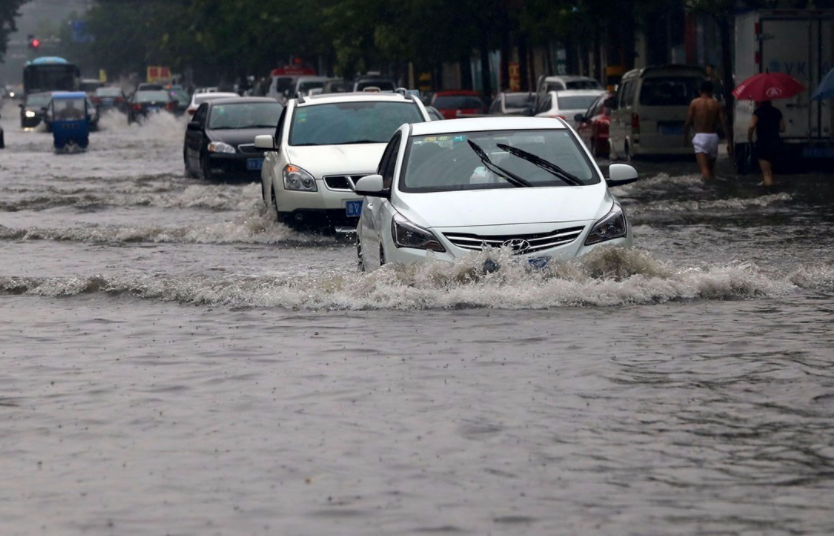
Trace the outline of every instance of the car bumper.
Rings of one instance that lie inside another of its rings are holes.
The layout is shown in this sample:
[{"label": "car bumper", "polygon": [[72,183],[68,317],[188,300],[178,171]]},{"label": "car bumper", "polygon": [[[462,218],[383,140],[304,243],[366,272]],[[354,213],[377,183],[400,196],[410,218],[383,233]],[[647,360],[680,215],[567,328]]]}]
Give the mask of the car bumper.
[{"label": "car bumper", "polygon": [[25,128],[33,128],[39,126],[42,121],[42,116],[36,116],[32,118],[21,118],[21,125]]},{"label": "car bumper", "polygon": [[[424,262],[429,258],[452,263],[467,256],[478,252],[456,246],[446,237],[446,233],[455,234],[474,232],[485,235],[507,235],[506,231],[500,228],[480,227],[469,230],[457,228],[445,229],[433,229],[432,231],[445,248],[446,252],[438,252],[399,247],[394,244],[389,232],[384,234],[386,261],[404,264],[412,264]],[[528,263],[532,266],[539,267],[552,263],[562,263],[581,257],[601,246],[616,246],[629,248],[633,246],[633,236],[630,224],[627,236],[592,245],[585,245],[585,241],[594,222],[571,223],[567,227],[583,224],[584,228],[580,235],[571,242],[553,247],[529,253],[516,255],[512,257],[522,263]],[[515,232],[521,235],[552,232],[554,225],[528,224],[513,226]]]},{"label": "car bumper", "polygon": [[642,136],[631,143],[630,148],[633,155],[689,155],[694,154],[691,144],[683,145],[683,136]]},{"label": "car bumper", "polygon": [[346,213],[347,201],[363,201],[362,197],[346,190],[333,190],[327,187],[323,179],[316,179],[317,191],[313,192],[286,190],[280,185],[276,185],[276,197],[279,212],[288,213],[301,210],[306,211],[329,211]]},{"label": "car bumper", "polygon": [[209,171],[212,177],[231,177],[244,178],[248,180],[255,181],[260,180],[261,168],[249,169],[248,164],[249,160],[260,160],[262,165],[264,156],[256,154],[237,154],[209,153],[208,160]]}]

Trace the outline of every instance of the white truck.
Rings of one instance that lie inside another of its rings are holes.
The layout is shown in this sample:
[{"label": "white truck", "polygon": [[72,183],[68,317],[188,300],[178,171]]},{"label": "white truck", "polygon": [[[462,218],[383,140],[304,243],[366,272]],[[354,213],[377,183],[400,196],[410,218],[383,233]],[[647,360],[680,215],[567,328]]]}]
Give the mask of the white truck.
[{"label": "white truck", "polygon": [[[750,11],[736,15],[734,77],[737,85],[754,74],[769,72],[780,72],[789,74],[801,82],[807,89],[796,97],[773,101],[785,118],[786,130],[782,135],[785,146],[785,158],[794,163],[794,168],[800,168],[803,159],[834,158],[834,102],[810,100],[821,80],[834,66],[834,10],[806,10],[776,9]],[[747,133],[754,107],[754,102],[736,100],[734,106],[733,127],[736,146],[736,166],[740,173],[749,172]]]}]

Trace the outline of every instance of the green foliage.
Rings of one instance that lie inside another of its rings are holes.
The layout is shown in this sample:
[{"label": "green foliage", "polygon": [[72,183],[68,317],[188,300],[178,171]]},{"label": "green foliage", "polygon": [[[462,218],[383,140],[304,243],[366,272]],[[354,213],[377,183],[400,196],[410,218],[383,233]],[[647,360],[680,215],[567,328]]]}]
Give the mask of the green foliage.
[{"label": "green foliage", "polygon": [[28,0],[0,0],[0,61],[2,61],[7,50],[8,39],[10,34],[16,31],[15,19],[19,16],[19,8]]}]

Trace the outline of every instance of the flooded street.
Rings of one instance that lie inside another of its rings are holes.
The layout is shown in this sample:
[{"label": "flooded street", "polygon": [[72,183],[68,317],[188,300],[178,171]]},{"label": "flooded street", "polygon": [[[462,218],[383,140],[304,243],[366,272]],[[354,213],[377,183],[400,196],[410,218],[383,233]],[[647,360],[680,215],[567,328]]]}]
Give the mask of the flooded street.
[{"label": "flooded street", "polygon": [[262,207],[259,184],[222,184],[184,178],[182,155],[184,123],[161,115],[142,127],[128,127],[123,117],[106,117],[85,154],[56,155],[45,131],[21,132],[16,108],[5,107],[2,120],[7,148],[0,152],[0,371],[0,532],[5,535],[56,534],[114,535],[383,534],[817,535],[834,531],[834,180],[830,172],[778,177],[772,193],[758,189],[759,176],[735,177],[726,158],[719,162],[720,182],[704,186],[693,161],[637,162],[642,181],[615,190],[634,225],[636,250],[601,249],[578,262],[532,272],[508,261],[495,273],[481,273],[482,258],[361,274],[350,240],[296,233]]}]

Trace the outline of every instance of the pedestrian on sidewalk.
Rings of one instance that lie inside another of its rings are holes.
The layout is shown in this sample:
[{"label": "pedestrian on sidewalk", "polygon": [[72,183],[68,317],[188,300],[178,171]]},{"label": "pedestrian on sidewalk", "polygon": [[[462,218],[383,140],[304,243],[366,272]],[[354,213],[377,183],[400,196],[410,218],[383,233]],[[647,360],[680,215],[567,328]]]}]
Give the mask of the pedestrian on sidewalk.
[{"label": "pedestrian on sidewalk", "polygon": [[688,146],[690,142],[689,134],[690,128],[694,128],[696,134],[691,141],[702,176],[705,181],[712,181],[715,177],[715,164],[718,156],[719,138],[717,131],[720,123],[728,137],[727,143],[728,153],[732,154],[733,149],[727,120],[722,107],[713,95],[714,87],[712,81],[704,80],[700,87],[700,95],[691,102],[684,128],[684,146]]},{"label": "pedestrian on sidewalk", "polygon": [[781,151],[781,140],[780,133],[786,130],[784,118],[780,110],[772,105],[772,101],[761,101],[756,103],[756,107],[753,113],[748,131],[748,140],[752,145],[755,131],[756,137],[755,153],[763,175],[763,181],[760,185],[766,188],[773,187],[773,164]]}]

